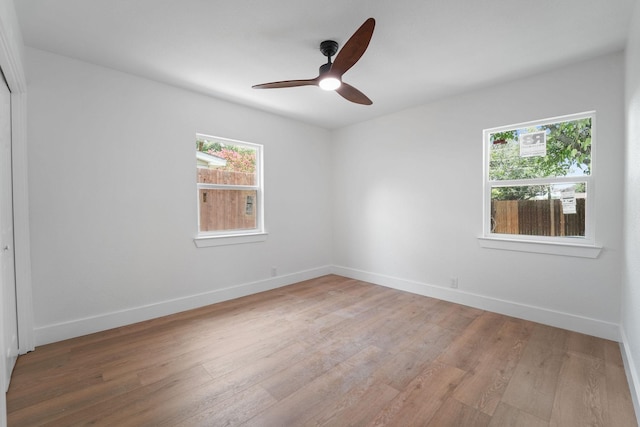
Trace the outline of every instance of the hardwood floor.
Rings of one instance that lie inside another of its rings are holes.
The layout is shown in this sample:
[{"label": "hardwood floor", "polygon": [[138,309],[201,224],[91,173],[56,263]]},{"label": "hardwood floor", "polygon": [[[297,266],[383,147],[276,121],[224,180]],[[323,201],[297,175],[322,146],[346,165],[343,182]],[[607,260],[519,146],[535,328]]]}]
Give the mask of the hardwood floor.
[{"label": "hardwood floor", "polygon": [[637,426],[618,343],[336,276],[327,276],[279,289],[183,313],[41,347],[19,358],[7,397],[9,426],[64,426],[87,425],[122,426],[304,426],[308,425],[415,426]]}]

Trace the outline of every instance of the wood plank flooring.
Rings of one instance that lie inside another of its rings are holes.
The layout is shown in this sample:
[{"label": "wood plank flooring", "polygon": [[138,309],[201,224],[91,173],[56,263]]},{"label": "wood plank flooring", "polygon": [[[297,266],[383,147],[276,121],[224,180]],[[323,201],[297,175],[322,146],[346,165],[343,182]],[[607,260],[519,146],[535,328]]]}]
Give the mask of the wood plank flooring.
[{"label": "wood plank flooring", "polygon": [[174,315],[41,347],[19,358],[7,397],[9,426],[312,426],[532,426],[637,426],[618,343],[336,276],[326,276],[279,289]]}]

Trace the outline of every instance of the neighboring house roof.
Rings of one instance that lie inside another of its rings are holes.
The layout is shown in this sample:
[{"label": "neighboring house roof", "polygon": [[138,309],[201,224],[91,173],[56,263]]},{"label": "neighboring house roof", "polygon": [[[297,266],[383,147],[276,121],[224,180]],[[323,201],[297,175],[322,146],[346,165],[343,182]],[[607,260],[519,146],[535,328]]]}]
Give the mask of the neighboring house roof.
[{"label": "neighboring house roof", "polygon": [[222,167],[226,166],[226,160],[220,157],[215,156],[204,152],[196,151],[197,166],[201,167],[205,167],[212,168]]}]

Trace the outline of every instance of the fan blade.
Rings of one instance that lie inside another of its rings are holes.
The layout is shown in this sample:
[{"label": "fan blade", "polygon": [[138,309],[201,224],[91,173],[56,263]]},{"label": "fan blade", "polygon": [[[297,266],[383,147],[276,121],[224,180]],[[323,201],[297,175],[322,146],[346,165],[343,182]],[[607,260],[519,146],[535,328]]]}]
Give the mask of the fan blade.
[{"label": "fan blade", "polygon": [[311,85],[318,85],[318,78],[313,79],[301,80],[293,80],[274,82],[255,85],[251,88],[258,89],[283,88],[292,87],[304,86]]},{"label": "fan blade", "polygon": [[364,94],[354,87],[346,83],[342,82],[341,86],[335,91],[346,99],[352,102],[364,105],[372,105],[372,101]]},{"label": "fan blade", "polygon": [[344,45],[337,55],[331,68],[331,72],[334,72],[340,76],[350,69],[361,57],[366,50],[372,37],[375,25],[375,21],[374,18],[368,18]]}]

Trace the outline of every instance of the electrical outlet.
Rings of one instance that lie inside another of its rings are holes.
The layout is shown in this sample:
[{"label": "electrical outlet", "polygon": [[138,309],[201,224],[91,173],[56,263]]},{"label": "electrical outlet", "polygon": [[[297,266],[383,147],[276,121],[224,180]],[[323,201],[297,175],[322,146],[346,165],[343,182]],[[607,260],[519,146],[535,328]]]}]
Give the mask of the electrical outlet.
[{"label": "electrical outlet", "polygon": [[271,267],[271,275],[272,277],[276,277],[277,275],[277,268],[278,267],[275,266]]},{"label": "electrical outlet", "polygon": [[452,276],[450,280],[450,287],[456,289],[454,288],[458,288],[458,277],[454,276]]}]

